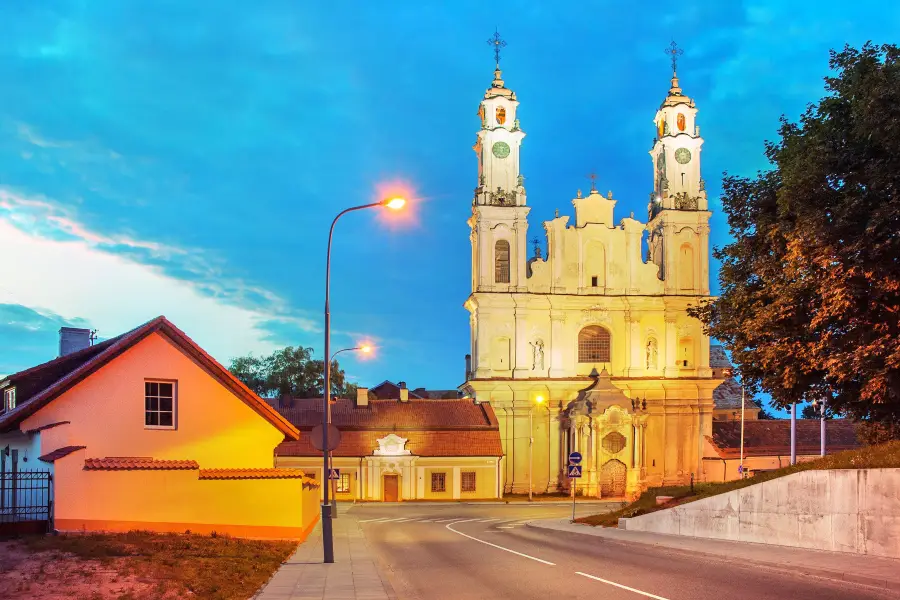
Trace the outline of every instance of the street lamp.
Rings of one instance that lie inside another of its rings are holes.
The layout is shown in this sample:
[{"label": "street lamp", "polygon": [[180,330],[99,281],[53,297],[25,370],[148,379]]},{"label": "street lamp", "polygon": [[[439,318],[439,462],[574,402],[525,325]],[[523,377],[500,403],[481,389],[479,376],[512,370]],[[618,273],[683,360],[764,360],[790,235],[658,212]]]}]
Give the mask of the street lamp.
[{"label": "street lamp", "polygon": [[818,402],[815,398],[812,402],[812,406],[820,411],[820,456],[826,456],[826,401],[824,398]]},{"label": "street lamp", "polygon": [[[533,426],[533,412],[534,406],[531,406],[529,410],[529,435],[530,433],[529,442],[529,501],[532,501],[533,493],[533,465],[534,467],[533,458],[534,437]],[[538,395],[535,399],[535,403],[539,405],[543,404],[544,400],[544,396]]]},{"label": "street lamp", "polygon": [[[326,265],[325,314],[325,326],[324,355],[326,359],[331,356],[330,351],[330,266],[332,241],[335,225],[342,216],[350,212],[371,208],[386,207],[395,210],[401,209],[407,203],[403,197],[392,197],[381,201],[353,207],[344,210],[335,217],[331,225],[328,238]],[[331,519],[331,507],[329,501],[329,487],[326,480],[324,487],[323,502],[321,507],[324,563],[334,563],[332,524]],[[328,364],[324,369],[323,420],[323,476],[327,477],[329,467],[328,428],[331,422],[330,395],[330,359]]]}]

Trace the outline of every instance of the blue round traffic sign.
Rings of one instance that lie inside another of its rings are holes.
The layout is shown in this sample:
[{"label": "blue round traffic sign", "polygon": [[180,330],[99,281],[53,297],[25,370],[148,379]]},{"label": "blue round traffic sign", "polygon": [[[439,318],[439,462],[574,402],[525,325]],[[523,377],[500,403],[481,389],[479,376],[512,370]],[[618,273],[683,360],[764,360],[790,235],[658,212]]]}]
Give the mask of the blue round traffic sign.
[{"label": "blue round traffic sign", "polygon": [[580,452],[575,451],[569,454],[569,463],[575,465],[579,464],[582,460],[582,456]]}]

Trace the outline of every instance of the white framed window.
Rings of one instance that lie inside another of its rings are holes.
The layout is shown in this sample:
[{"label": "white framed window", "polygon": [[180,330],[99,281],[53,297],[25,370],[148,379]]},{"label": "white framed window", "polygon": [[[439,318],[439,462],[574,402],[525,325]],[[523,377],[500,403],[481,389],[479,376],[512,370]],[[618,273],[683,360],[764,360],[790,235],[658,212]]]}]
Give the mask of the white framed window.
[{"label": "white framed window", "polygon": [[15,386],[4,391],[2,407],[2,412],[9,411],[13,410],[16,406],[16,391]]},{"label": "white framed window", "polygon": [[176,381],[145,380],[145,428],[152,429],[175,429],[176,401]]},{"label": "white framed window", "polygon": [[439,473],[431,473],[431,492],[446,492],[446,473],[441,472]]},{"label": "white framed window", "polygon": [[348,493],[351,491],[350,486],[350,473],[342,473],[336,483],[336,493]]},{"label": "white framed window", "polygon": [[461,472],[461,492],[476,492],[476,472]]}]

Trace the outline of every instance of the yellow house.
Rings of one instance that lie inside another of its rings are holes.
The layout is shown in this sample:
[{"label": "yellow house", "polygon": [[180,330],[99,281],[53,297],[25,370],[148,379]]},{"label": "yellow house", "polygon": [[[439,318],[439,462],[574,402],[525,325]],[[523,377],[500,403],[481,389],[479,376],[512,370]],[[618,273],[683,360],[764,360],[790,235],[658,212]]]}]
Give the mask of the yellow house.
[{"label": "yellow house", "polygon": [[[88,330],[65,330],[59,358],[0,380],[6,403],[0,417],[0,443],[13,447],[11,464],[3,457],[3,471],[21,471],[31,457],[29,468],[48,473],[54,482],[48,519],[56,530],[131,530],[214,532],[261,538],[304,538],[318,519],[318,483],[298,470],[274,469],[273,449],[284,440],[299,440],[299,431],[163,316],[122,335],[90,346]],[[6,508],[24,500],[0,489]]]},{"label": "yellow house", "polygon": [[[340,442],[333,454],[333,468],[339,471],[339,478],[332,483],[337,500],[387,501],[422,500],[456,500],[497,498],[502,495],[501,463],[503,454],[497,420],[489,403],[478,404],[471,399],[435,399],[410,398],[405,388],[399,390],[400,399],[368,399],[368,390],[360,387],[356,401],[341,399],[332,404],[332,422],[341,432]],[[276,450],[276,463],[278,467],[297,468],[318,478],[322,471],[322,454],[313,447],[306,432],[322,422],[322,399],[299,399],[281,398],[280,412],[304,433],[300,441],[285,441]]]}]

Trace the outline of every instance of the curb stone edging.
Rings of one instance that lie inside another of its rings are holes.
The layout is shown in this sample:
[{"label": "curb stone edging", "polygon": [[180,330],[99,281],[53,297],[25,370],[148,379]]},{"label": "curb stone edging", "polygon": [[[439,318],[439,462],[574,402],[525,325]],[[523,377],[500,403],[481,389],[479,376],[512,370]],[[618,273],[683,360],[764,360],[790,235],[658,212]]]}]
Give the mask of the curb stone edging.
[{"label": "curb stone edging", "polygon": [[[835,581],[854,583],[892,591],[900,591],[900,582],[849,572],[839,572],[832,570],[793,564],[741,558],[741,564],[754,565],[792,574],[809,575]],[[720,554],[688,549],[678,549],[679,552],[688,553],[711,559],[729,562],[733,560]],[[607,540],[626,544],[630,543],[669,549],[673,547],[658,543],[636,540],[629,540],[606,538]],[[538,521],[527,521],[525,526],[530,528],[565,532],[568,530],[540,525]],[[581,535],[592,535],[586,531],[569,531],[567,532]],[[591,525],[576,523],[570,524],[577,527],[589,527],[593,529]],[[593,537],[604,537],[599,535]]]}]

